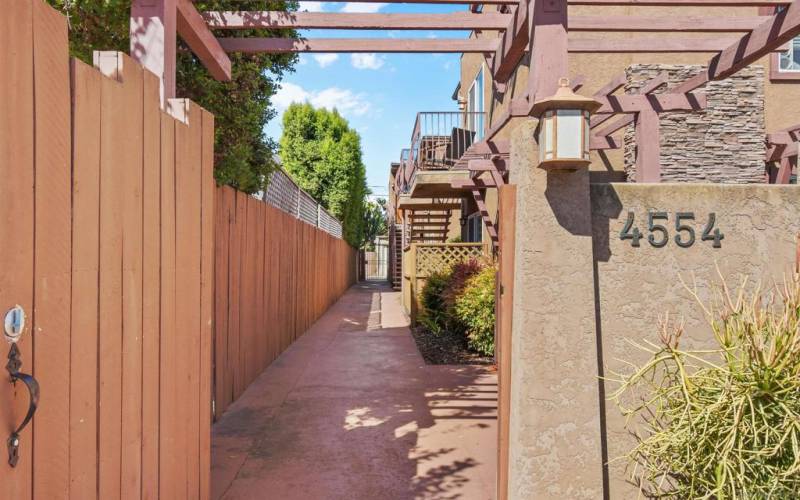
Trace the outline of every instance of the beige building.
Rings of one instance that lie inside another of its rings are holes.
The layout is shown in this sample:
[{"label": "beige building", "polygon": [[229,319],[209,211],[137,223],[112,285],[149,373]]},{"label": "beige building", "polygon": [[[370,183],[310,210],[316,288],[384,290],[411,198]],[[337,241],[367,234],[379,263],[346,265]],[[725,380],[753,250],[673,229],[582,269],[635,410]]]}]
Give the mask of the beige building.
[{"label": "beige building", "polygon": [[[492,239],[491,223],[496,220],[497,200],[496,189],[483,189],[483,216],[470,190],[453,188],[454,183],[469,183],[468,159],[489,156],[475,151],[476,146],[491,133],[493,141],[505,141],[523,118],[506,119],[512,101],[526,95],[528,84],[529,54],[524,54],[505,82],[495,82],[490,58],[478,53],[462,54],[459,78],[452,98],[458,102],[459,112],[420,112],[414,127],[414,139],[397,164],[393,164],[390,187],[395,208],[426,198],[432,210],[436,201],[460,200],[460,209],[451,211],[447,226],[434,233],[415,232],[407,216],[413,212],[396,210],[396,220],[408,233],[404,245],[411,241],[488,241]],[[659,113],[661,179],[665,182],[710,182],[747,184],[773,181],[779,165],[768,160],[767,136],[800,123],[800,36],[781,51],[770,54],[728,79],[709,83],[699,90],[709,99],[704,110]],[[706,47],[725,46],[742,35],[723,26],[726,18],[737,18],[737,22],[755,24],[774,12],[774,7],[569,6],[570,32],[569,77],[581,95],[604,95],[611,83],[624,77],[622,85],[615,94],[636,93],[660,76],[661,85],[647,91],[658,94],[676,86],[700,71],[717,51],[702,51]],[[633,125],[626,125],[608,135],[615,147],[592,150],[592,181],[635,181],[637,145]],[[646,27],[633,32],[596,32],[582,25],[601,16],[607,19],[609,25],[634,22]],[[677,17],[691,23],[708,25],[708,33],[658,31],[658,24]],[[620,52],[594,52],[591,46],[617,39]],[[470,38],[498,38],[502,31],[473,31]],[[624,115],[615,115],[591,130],[600,131]],[[641,44],[644,37],[654,52],[643,52],[631,44]],[[484,6],[484,11],[509,12],[509,6]],[[686,41],[697,39],[697,47],[686,51]],[[652,34],[642,36],[641,32],[653,30]],[[796,172],[789,181],[796,184]]]}]

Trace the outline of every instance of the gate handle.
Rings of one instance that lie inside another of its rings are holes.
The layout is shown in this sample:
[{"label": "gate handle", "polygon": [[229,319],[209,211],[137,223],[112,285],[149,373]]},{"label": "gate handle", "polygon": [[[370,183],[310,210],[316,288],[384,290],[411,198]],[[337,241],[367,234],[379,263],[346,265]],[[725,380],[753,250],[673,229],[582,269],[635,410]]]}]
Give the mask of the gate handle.
[{"label": "gate handle", "polygon": [[19,458],[19,435],[22,431],[32,419],[37,408],[39,399],[39,385],[35,378],[31,375],[19,372],[22,364],[20,352],[15,342],[11,347],[8,357],[9,361],[6,367],[11,377],[11,381],[14,385],[18,379],[23,382],[28,390],[30,395],[28,411],[24,419],[17,429],[13,431],[7,441],[8,451],[8,463],[12,468],[17,465]]}]

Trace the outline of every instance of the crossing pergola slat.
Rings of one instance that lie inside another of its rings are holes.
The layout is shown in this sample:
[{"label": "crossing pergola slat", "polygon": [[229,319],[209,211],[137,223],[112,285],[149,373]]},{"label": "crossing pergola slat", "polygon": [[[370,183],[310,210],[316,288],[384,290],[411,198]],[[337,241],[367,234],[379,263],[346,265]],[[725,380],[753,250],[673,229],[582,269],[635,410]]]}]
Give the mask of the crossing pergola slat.
[{"label": "crossing pergola slat", "polygon": [[[568,44],[569,53],[709,53],[720,52],[738,41],[739,37],[711,38],[676,38],[654,37],[637,37],[621,39],[593,39],[589,38],[569,39]],[[775,46],[765,52],[781,52],[781,46]]]},{"label": "crossing pergola slat", "polygon": [[190,0],[176,0],[177,16],[177,31],[192,51],[201,61],[215,79],[222,81],[227,81],[231,79],[231,61],[223,50],[205,22]]},{"label": "crossing pergola slat", "polygon": [[332,52],[365,53],[484,53],[493,52],[498,44],[498,39],[396,39],[388,38],[384,39],[366,38],[360,39],[338,38],[322,38],[302,39],[280,38],[220,38],[219,42],[223,49],[229,52],[258,53],[288,53],[311,52],[323,53]]},{"label": "crossing pergola slat", "polygon": [[570,16],[568,28],[569,32],[695,32],[699,33],[710,32],[742,32],[751,31],[771,16],[723,17],[692,16],[688,17],[658,16]]},{"label": "crossing pergola slat", "polygon": [[459,12],[442,14],[408,14],[354,13],[302,12],[268,11],[242,11],[238,12],[210,11],[202,14],[210,29],[236,30],[241,29],[280,29],[284,28],[305,29],[396,30],[477,30],[483,29],[504,30],[512,16],[508,14]]}]

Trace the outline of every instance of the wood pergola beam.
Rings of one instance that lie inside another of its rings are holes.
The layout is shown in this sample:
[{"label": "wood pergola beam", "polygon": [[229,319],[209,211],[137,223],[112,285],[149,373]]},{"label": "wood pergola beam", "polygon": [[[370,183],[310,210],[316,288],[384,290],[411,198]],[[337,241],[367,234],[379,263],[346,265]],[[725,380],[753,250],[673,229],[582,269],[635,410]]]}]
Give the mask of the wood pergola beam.
[{"label": "wood pergola beam", "polygon": [[800,34],[800,0],[795,0],[786,8],[761,24],[750,33],[742,37],[711,60],[707,71],[709,80],[717,80],[726,78],[779,48]]},{"label": "wood pergola beam", "polygon": [[[442,5],[471,5],[475,3],[475,0],[383,0],[382,2],[378,2],[375,0],[355,0],[349,3],[378,3],[401,4],[419,4]],[[518,0],[487,0],[479,2],[484,5],[513,5],[517,4]]]},{"label": "wood pergola beam", "polygon": [[482,217],[488,233],[493,245],[496,245],[498,241],[498,234],[495,226],[485,202],[483,191],[479,189],[472,189],[471,192],[480,213]]},{"label": "wood pergola beam", "polygon": [[795,151],[795,157],[784,157],[780,159],[780,164],[776,175],[775,182],[777,184],[789,184],[791,180],[791,176],[793,170],[797,164],[797,155]]},{"label": "wood pergola beam", "polygon": [[642,16],[570,16],[568,28],[570,32],[726,32],[744,32],[751,31],[771,16],[727,17],[707,17],[693,16],[689,17],[663,16],[646,17]]},{"label": "wood pergola beam", "polygon": [[[609,96],[627,84],[627,77],[624,72],[616,77],[610,82],[593,95],[596,99],[600,99]],[[668,73],[662,72],[645,83],[638,91],[638,95],[643,95],[648,94],[656,90],[668,81]],[[590,125],[593,128],[614,116],[614,112],[610,113],[597,113],[591,118]]]},{"label": "wood pergola beam", "polygon": [[599,150],[618,149],[622,146],[612,137],[608,136],[604,136],[592,135],[590,139],[590,150]]},{"label": "wood pergola beam", "polygon": [[790,4],[792,0],[568,0],[568,5],[597,6],[635,6],[644,7],[651,6],[700,7],[755,7],[766,6],[770,7],[786,5]]},{"label": "wood pergola beam", "polygon": [[214,78],[220,81],[229,81],[231,77],[231,62],[226,53],[208,27],[200,14],[190,0],[177,0],[176,6],[177,12],[177,32]]},{"label": "wood pergola beam", "polygon": [[[723,51],[738,41],[739,37],[707,38],[675,38],[653,37],[635,37],[622,39],[604,39],[574,38],[569,40],[568,49],[570,53],[711,53]],[[782,50],[779,44],[766,51],[765,55],[771,52],[778,52]]]},{"label": "wood pergola beam", "polygon": [[595,98],[603,105],[598,109],[598,113],[635,113],[652,110],[656,112],[677,111],[694,111],[706,108],[706,95],[702,93],[694,94],[683,94],[665,93],[663,94],[631,95],[608,96]]},{"label": "wood pergola beam", "polygon": [[500,43],[492,58],[492,72],[495,82],[502,84],[508,81],[522,58],[529,44],[529,34],[528,17],[529,13],[528,2],[533,0],[518,0],[517,6],[513,8],[512,17],[500,39]]},{"label": "wood pergola beam", "polygon": [[396,39],[386,38],[372,39],[366,38],[360,39],[338,38],[298,39],[286,38],[220,38],[219,41],[222,48],[227,52],[258,53],[297,53],[302,52],[335,53],[341,52],[352,53],[487,53],[494,52],[498,45],[498,39]]},{"label": "wood pergola beam", "polygon": [[510,14],[491,12],[477,14],[469,12],[418,14],[299,12],[271,11],[210,11],[202,14],[210,29],[238,30],[243,29],[281,29],[285,28],[302,29],[401,30],[504,30],[512,18]]},{"label": "wood pergola beam", "polygon": [[688,92],[696,89],[711,81],[723,80],[772,52],[779,51],[781,47],[800,34],[800,0],[794,0],[786,8],[772,16],[751,32],[741,37],[710,60],[705,70],[674,88],[673,92]]},{"label": "wood pergola beam", "polygon": [[768,144],[779,145],[785,145],[800,140],[800,124],[797,124],[766,135]]}]

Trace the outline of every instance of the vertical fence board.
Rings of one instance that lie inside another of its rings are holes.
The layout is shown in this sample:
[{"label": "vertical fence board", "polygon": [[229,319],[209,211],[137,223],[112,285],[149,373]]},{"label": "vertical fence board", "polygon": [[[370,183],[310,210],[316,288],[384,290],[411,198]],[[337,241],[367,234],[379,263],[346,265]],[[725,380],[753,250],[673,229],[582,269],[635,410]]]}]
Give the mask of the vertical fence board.
[{"label": "vertical fence board", "polygon": [[35,310],[33,317],[34,357],[26,360],[29,366],[33,362],[34,375],[41,386],[47,388],[47,402],[38,409],[33,429],[33,488],[37,497],[52,498],[63,496],[69,487],[69,398],[71,255],[71,120],[68,48],[66,19],[45,3],[35,2],[33,14],[35,133],[35,205],[34,298]]},{"label": "vertical fence board", "polygon": [[143,223],[143,253],[142,270],[143,274],[142,357],[142,442],[141,449],[142,499],[158,499],[159,465],[158,447],[159,443],[159,390],[160,368],[159,364],[161,335],[160,314],[160,272],[161,258],[160,254],[161,236],[160,231],[161,215],[160,211],[161,169],[161,121],[159,80],[151,72],[145,72],[143,83]]},{"label": "vertical fence board", "polygon": [[197,215],[200,199],[200,167],[199,162],[200,134],[199,113],[193,107],[190,112],[188,126],[181,123],[176,124],[176,165],[175,169],[176,195],[176,280],[178,291],[176,298],[176,336],[179,341],[181,355],[177,358],[179,390],[177,395],[180,409],[179,449],[183,452],[183,465],[176,481],[184,484],[185,498],[196,498],[199,492],[198,475],[198,442],[196,438],[199,427],[199,417],[197,413],[199,393],[199,380],[195,371],[199,369],[200,295],[200,219]]},{"label": "vertical fence board", "polygon": [[229,334],[228,324],[229,316],[229,261],[228,254],[230,246],[230,232],[232,216],[231,212],[230,191],[226,190],[216,190],[217,203],[216,208],[215,235],[216,239],[215,250],[215,289],[214,298],[216,307],[213,332],[215,333],[214,342],[214,362],[215,418],[224,412],[229,402],[228,396],[229,392],[228,344]]},{"label": "vertical fence board", "polygon": [[97,71],[81,62],[72,60],[73,122],[73,201],[72,309],[70,379],[70,474],[69,497],[89,500],[96,497],[97,479],[97,421],[98,309],[100,186],[100,112],[101,75]]},{"label": "vertical fence board", "polygon": [[187,330],[188,336],[188,380],[186,389],[188,398],[187,408],[190,412],[187,419],[187,466],[188,498],[198,498],[200,489],[199,463],[200,459],[199,439],[201,414],[199,410],[200,404],[201,339],[202,335],[201,295],[202,220],[201,216],[202,188],[202,109],[192,104],[189,123],[186,163],[186,185],[180,185],[177,191],[179,195],[184,194],[187,210],[180,224],[186,223],[188,227],[187,255],[189,255],[187,280],[178,281],[182,286],[187,285],[186,291],[189,301]]},{"label": "vertical fence board", "polygon": [[214,226],[215,214],[214,147],[214,116],[202,109],[201,162],[201,284],[200,367],[199,374],[199,406],[198,410],[199,420],[199,498],[204,499],[208,498],[210,493],[210,483],[212,399],[212,335],[214,312]]},{"label": "vertical fence board", "polygon": [[[15,305],[21,305],[29,316],[33,313],[34,171],[34,151],[33,48],[30,42],[33,36],[32,7],[29,2],[4,2],[4,10],[0,20],[0,81],[0,186],[0,289],[0,307],[4,312]],[[27,499],[31,496],[32,474],[32,433],[30,425],[21,435],[20,458],[17,467],[13,469],[3,464],[0,468],[0,483],[7,498]],[[0,428],[3,432],[2,442],[9,438],[7,433],[22,421],[28,406],[28,393],[20,384],[0,383]],[[18,345],[23,361],[23,372],[32,368],[33,343],[30,317]],[[8,348],[6,344],[2,354],[4,360]]]},{"label": "vertical fence board", "polygon": [[143,172],[143,69],[129,58],[123,57],[122,97],[124,104],[122,130],[125,141],[114,145],[120,151],[120,161],[114,166],[122,175],[122,265],[122,398],[121,421],[121,476],[120,497],[125,499],[141,497],[142,377],[142,266],[143,207],[142,194]]},{"label": "vertical fence board", "polygon": [[196,299],[191,286],[192,259],[192,251],[189,247],[192,240],[193,230],[190,214],[191,210],[190,191],[193,186],[188,154],[190,133],[187,125],[177,122],[175,126],[175,221],[176,235],[175,239],[176,267],[175,329],[174,336],[177,342],[174,360],[175,368],[175,397],[177,404],[175,431],[176,451],[183,452],[176,464],[178,469],[172,480],[176,483],[176,492],[180,498],[189,498],[189,491],[191,487],[189,483],[188,431],[190,415],[189,375],[190,363],[189,357],[192,347],[190,343],[193,305]]},{"label": "vertical fence board", "polygon": [[179,389],[177,359],[181,347],[176,335],[176,299],[177,295],[176,276],[176,223],[175,190],[176,123],[172,117],[161,112],[161,173],[161,253],[160,339],[159,418],[159,490],[160,498],[181,498],[185,493],[184,484],[178,481],[183,461],[179,438],[182,425],[178,413],[178,402],[177,397]]},{"label": "vertical fence board", "polygon": [[246,208],[243,197],[235,191],[232,196],[234,217],[234,222],[231,232],[230,269],[229,342],[228,348],[229,352],[228,360],[230,368],[230,402],[234,401],[240,395],[242,364],[239,356],[240,350],[240,335],[242,319],[240,298],[242,269],[243,261],[241,255],[244,250],[243,243],[244,226],[246,221]]},{"label": "vertical fence board", "polygon": [[[118,166],[124,163],[119,145],[125,142],[126,103],[121,84],[109,77],[102,80],[101,103],[100,242],[99,313],[99,367],[98,496],[102,498],[117,498],[121,493],[121,423],[122,389],[122,230],[123,171]],[[107,64],[116,72],[122,64],[118,53],[95,53],[95,65]]]}]

